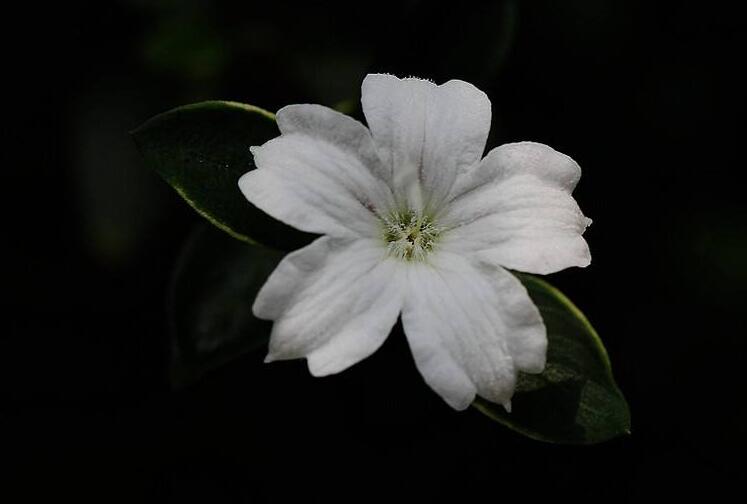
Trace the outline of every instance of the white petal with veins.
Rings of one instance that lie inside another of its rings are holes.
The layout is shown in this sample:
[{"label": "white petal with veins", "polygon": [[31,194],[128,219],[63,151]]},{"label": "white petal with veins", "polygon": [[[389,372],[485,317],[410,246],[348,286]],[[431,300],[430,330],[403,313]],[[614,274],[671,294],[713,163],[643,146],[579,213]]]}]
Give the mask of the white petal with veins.
[{"label": "white petal with veins", "polygon": [[392,205],[392,192],[381,176],[382,165],[376,154],[369,134],[364,126],[350,118],[324,107],[313,105],[298,105],[285,108],[278,112],[277,119],[283,135],[252,149],[257,167],[240,178],[239,187],[249,201],[275,218],[304,231],[335,236],[370,236],[375,233],[378,225],[376,213]]},{"label": "white petal with veins", "polygon": [[274,320],[267,361],[306,357],[312,374],[320,376],[339,372],[372,354],[384,342],[400,313],[404,291],[401,261],[386,258],[386,253],[378,241],[369,239],[351,240],[322,237],[306,247],[290,254],[283,259],[261,290],[252,309],[258,318]]},{"label": "white petal with veins", "polygon": [[459,172],[468,169],[477,163],[482,156],[490,127],[491,105],[486,95],[471,84],[458,80],[452,80],[438,86],[429,81],[414,78],[402,79],[389,75],[376,74],[365,77],[362,87],[362,104],[364,113],[382,158],[391,167],[394,188],[401,200],[406,199],[411,206],[438,207],[449,192]]},{"label": "white petal with veins", "polygon": [[585,217],[570,194],[580,177],[580,169],[572,159],[542,144],[525,142],[516,144],[506,144],[491,151],[476,169],[461,178],[455,186],[455,193],[438,221],[450,231],[444,234],[444,247],[459,253],[473,254],[494,264],[525,272],[547,274],[573,266],[586,267],[590,261],[589,249],[582,235],[591,220]]},{"label": "white petal with veins", "polygon": [[442,252],[433,256],[433,260],[427,263],[419,263],[408,268],[408,294],[405,299],[402,314],[403,325],[417,366],[427,383],[450,405],[456,409],[465,409],[474,399],[475,394],[508,407],[514,389],[517,371],[540,372],[544,367],[547,342],[544,324],[538,311],[520,282],[512,275],[501,268],[482,263],[474,263],[458,255]]}]

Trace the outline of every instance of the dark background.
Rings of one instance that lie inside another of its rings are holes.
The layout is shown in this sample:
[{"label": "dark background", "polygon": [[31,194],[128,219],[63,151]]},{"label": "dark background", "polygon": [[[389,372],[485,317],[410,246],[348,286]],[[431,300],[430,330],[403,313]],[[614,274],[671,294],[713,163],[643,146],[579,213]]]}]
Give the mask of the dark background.
[{"label": "dark background", "polygon": [[[115,501],[279,502],[298,497],[313,501],[484,496],[490,501],[568,499],[579,501],[634,502],[691,497],[714,498],[742,487],[747,414],[743,370],[746,353],[744,311],[747,258],[743,172],[745,22],[733,2],[658,3],[591,0],[436,4],[416,1],[332,6],[220,1],[119,1],[59,6],[11,4],[3,14],[4,86],[2,171],[4,326],[0,342],[0,462],[4,463],[0,500],[23,503],[39,492]],[[472,410],[455,414],[422,384],[402,339],[392,338],[379,353],[338,377],[311,379],[302,361],[261,366],[259,356],[244,357],[177,391],[169,384],[169,341],[164,298],[179,247],[200,218],[140,160],[127,132],[151,116],[177,105],[213,98],[232,99],[274,110],[287,103],[316,102],[355,110],[362,78],[368,71],[470,81],[489,94],[494,108],[490,147],[508,141],[536,139],[576,158],[585,172],[574,196],[594,223],[586,235],[594,256],[590,268],[565,271],[549,278],[586,312],[606,343],[618,383],[632,406],[632,436],[591,447],[552,446],[520,437]]]}]

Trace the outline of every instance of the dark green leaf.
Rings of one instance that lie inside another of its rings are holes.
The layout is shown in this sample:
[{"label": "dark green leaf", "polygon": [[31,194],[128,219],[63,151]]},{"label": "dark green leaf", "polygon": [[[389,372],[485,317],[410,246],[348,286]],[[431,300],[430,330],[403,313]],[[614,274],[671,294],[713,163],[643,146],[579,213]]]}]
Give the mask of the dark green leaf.
[{"label": "dark green leaf", "polygon": [[194,231],[185,244],[178,260],[173,276],[168,306],[172,335],[172,381],[177,385],[193,382],[206,372],[250,351],[265,349],[272,323],[258,319],[252,315],[251,307],[260,288],[282,257],[282,253],[236,240],[210,226],[202,224]]},{"label": "dark green leaf", "polygon": [[473,405],[488,416],[529,437],[546,442],[577,444],[591,444],[605,441],[630,432],[630,416],[628,406],[613,378],[609,359],[599,336],[579,309],[559,291],[544,281],[529,275],[517,274],[542,314],[547,330],[549,343],[546,370],[540,375],[521,374],[513,400],[512,414],[507,413],[502,407],[479,398]]},{"label": "dark green leaf", "polygon": [[157,172],[194,208],[216,226],[238,239],[251,243],[258,242],[284,250],[294,249],[311,242],[312,236],[298,231],[271,218],[248,202],[238,189],[238,180],[244,173],[255,168],[250,146],[260,145],[279,134],[272,114],[254,106],[224,101],[209,101],[177,108],[152,118],[132,133],[138,147],[150,166]]}]

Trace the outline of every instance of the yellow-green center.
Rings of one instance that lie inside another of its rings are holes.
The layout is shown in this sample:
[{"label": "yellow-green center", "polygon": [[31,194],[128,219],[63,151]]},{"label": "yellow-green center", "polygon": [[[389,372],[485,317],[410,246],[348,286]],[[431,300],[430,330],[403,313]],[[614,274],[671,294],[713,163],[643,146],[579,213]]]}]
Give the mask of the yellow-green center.
[{"label": "yellow-green center", "polygon": [[387,245],[387,250],[393,256],[405,260],[412,260],[423,261],[432,250],[441,231],[434,223],[432,218],[412,210],[393,212],[383,219],[384,231],[383,237]]}]

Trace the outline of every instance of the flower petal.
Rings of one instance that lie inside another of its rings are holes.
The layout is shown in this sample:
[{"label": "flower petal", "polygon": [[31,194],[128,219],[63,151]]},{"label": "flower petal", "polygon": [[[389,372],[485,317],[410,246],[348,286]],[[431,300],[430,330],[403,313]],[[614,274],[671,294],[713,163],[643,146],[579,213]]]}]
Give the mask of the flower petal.
[{"label": "flower petal", "polygon": [[429,81],[414,78],[400,79],[391,75],[373,74],[366,77],[362,85],[362,104],[364,113],[382,158],[392,174],[392,183],[401,204],[406,203],[417,208],[438,208],[450,190],[459,172],[467,169],[476,164],[482,156],[489,131],[491,118],[491,105],[487,96],[471,84],[456,79],[439,86]]},{"label": "flower petal", "polygon": [[243,175],[239,181],[239,186],[246,198],[256,206],[279,220],[304,231],[335,236],[370,235],[377,226],[376,212],[382,212],[390,207],[393,196],[387,184],[382,178],[382,167],[369,132],[364,126],[353,119],[325,107],[314,105],[293,105],[281,109],[276,116],[282,135],[252,150],[258,168]]},{"label": "flower petal", "polygon": [[274,320],[267,361],[306,357],[311,374],[320,376],[337,373],[367,357],[377,350],[385,340],[396,321],[401,309],[404,290],[400,262],[386,257],[386,251],[377,240],[351,240],[321,237],[309,245],[286,256],[262,287],[253,306],[253,312],[258,318]]},{"label": "flower petal", "polygon": [[432,262],[412,264],[408,271],[409,288],[402,311],[403,326],[417,366],[426,381],[449,405],[460,410],[469,406],[476,394],[509,408],[515,385],[517,371],[541,372],[544,367],[547,343],[545,327],[539,312],[521,283],[505,269],[480,262],[473,262],[461,256],[441,251],[434,253]]},{"label": "flower petal", "polygon": [[494,264],[529,273],[547,274],[573,266],[586,267],[590,262],[590,252],[582,234],[592,221],[584,216],[571,194],[580,176],[580,168],[571,158],[542,144],[524,142],[504,145],[492,150],[477,168],[461,177],[456,183],[446,210],[439,220],[440,224],[450,231],[443,233],[443,247],[454,252],[471,253]]}]

